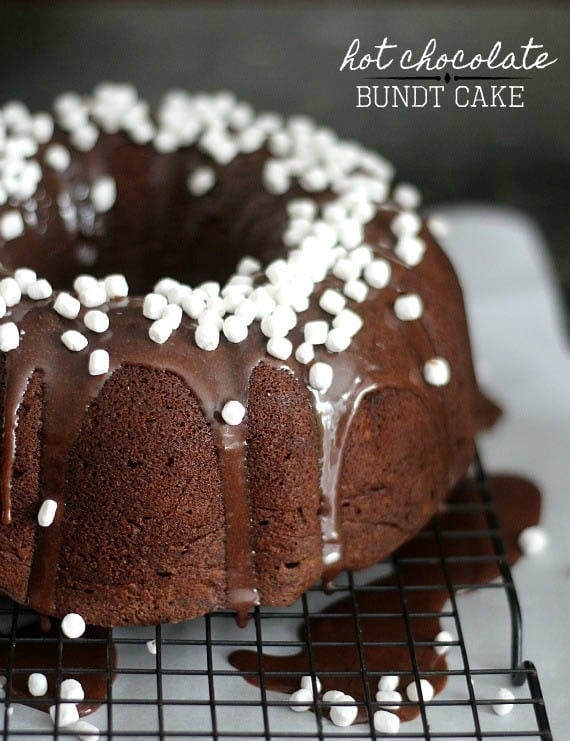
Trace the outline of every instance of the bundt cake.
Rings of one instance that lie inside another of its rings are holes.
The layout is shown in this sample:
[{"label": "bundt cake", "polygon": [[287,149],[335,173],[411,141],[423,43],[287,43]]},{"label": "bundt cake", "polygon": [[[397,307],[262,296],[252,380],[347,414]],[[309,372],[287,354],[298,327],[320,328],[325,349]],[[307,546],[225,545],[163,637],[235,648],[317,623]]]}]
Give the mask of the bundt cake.
[{"label": "bundt cake", "polygon": [[88,98],[70,92],[56,99],[53,113],[32,114],[19,102],[6,103],[0,112],[0,335],[3,418],[0,547],[0,591],[46,615],[80,614],[89,623],[106,626],[183,620],[228,606],[244,617],[253,604],[288,605],[317,580],[374,564],[419,530],[472,462],[482,403],[474,375],[461,292],[452,267],[436,240],[438,224],[418,218],[419,191],[407,184],[391,185],[393,169],[384,159],[304,117],[257,113],[229,93],[169,92],[155,112],[129,85],[100,84]]}]

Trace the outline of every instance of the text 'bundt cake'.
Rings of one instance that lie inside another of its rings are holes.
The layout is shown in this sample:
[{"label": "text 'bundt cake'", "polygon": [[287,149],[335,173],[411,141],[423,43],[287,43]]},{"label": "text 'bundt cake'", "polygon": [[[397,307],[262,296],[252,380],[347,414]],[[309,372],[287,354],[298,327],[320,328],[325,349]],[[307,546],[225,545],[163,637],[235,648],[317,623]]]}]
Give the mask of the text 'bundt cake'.
[{"label": "text 'bundt cake'", "polygon": [[0,335],[3,418],[0,547],[0,590],[45,615],[80,614],[89,623],[108,626],[182,620],[228,606],[244,616],[253,604],[288,605],[320,577],[330,582],[341,569],[366,567],[384,557],[423,526],[472,461],[481,403],[473,371],[461,292],[452,267],[436,241],[438,224],[418,218],[419,191],[407,184],[391,185],[393,169],[384,159],[304,117],[255,112],[228,92],[191,95],[178,90],[168,94],[154,113],[129,85],[102,84],[87,98],[68,92],[54,102],[54,114],[32,114],[20,103],[7,103],[0,112]]}]

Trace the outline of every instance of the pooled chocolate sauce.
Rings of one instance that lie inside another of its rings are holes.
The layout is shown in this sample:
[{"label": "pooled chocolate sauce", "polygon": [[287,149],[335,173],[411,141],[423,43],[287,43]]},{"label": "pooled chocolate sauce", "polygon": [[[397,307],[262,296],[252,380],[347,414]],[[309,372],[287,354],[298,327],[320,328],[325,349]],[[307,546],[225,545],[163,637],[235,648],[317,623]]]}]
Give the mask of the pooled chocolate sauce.
[{"label": "pooled chocolate sauce", "polygon": [[[83,687],[86,700],[77,706],[81,717],[90,714],[106,701],[108,694],[108,683],[114,679],[114,670],[116,666],[116,651],[109,641],[110,629],[88,626],[81,639],[59,642],[60,632],[59,621],[52,619],[47,621],[39,620],[17,630],[13,651],[10,656],[10,643],[0,642],[0,673],[4,674],[9,665],[12,669],[10,691],[13,699],[46,712],[53,703],[46,700],[58,697],[56,682],[71,678],[78,680]],[[31,671],[45,673],[48,681],[48,690],[44,697],[34,698],[28,690],[27,681]],[[59,678],[56,671],[60,661],[59,654],[61,645],[61,672]]]},{"label": "pooled chocolate sauce", "polygon": [[[361,636],[357,633],[351,597],[341,599],[309,622],[314,672],[321,677],[324,691],[335,688],[349,694],[359,701],[364,701],[364,689],[360,675],[361,665],[358,643],[382,642],[391,645],[363,645],[372,699],[376,692],[377,675],[404,672],[398,689],[405,698],[405,687],[413,680],[412,661],[408,645],[409,641],[397,577],[392,574],[355,591],[360,617]],[[446,576],[442,567],[440,544],[429,526],[396,552],[396,557],[405,561],[399,563],[399,575],[402,585],[416,587],[406,592],[408,613],[433,613],[435,615],[411,619],[416,658],[420,671],[446,670],[445,657],[437,655],[433,647],[417,645],[423,641],[432,642],[442,626],[437,615],[447,602]],[[480,560],[476,557],[495,556],[493,542],[488,538],[469,535],[472,531],[488,530],[489,524],[476,487],[472,481],[467,480],[456,488],[449,498],[452,507],[444,507],[434,520],[440,530],[455,531],[454,538],[442,538],[449,577],[454,584],[484,584],[499,576],[495,558]],[[518,477],[498,475],[491,478],[492,492],[505,546],[507,562],[512,565],[520,556],[517,540],[522,529],[539,523],[541,494],[532,483]],[[305,650],[293,656],[263,655],[265,687],[288,694],[299,688],[300,677],[310,672],[309,653]],[[229,662],[241,672],[253,672],[248,681],[257,685],[259,658],[255,651],[242,650],[231,653]],[[410,720],[419,713],[418,706],[404,706],[399,711],[401,720]],[[429,680],[437,694],[445,687],[445,676],[430,676]],[[366,721],[365,709],[360,707],[358,721]],[[466,561],[452,559],[467,555],[474,557]],[[356,676],[342,676],[346,672],[355,672]],[[404,559],[422,559],[416,563]]]}]

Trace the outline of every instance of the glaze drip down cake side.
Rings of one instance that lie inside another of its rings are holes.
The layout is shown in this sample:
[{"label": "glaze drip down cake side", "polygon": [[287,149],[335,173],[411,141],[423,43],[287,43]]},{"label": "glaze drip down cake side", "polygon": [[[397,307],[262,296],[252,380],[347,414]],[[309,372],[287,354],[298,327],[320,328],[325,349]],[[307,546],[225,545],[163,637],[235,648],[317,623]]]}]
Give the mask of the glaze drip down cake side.
[{"label": "glaze drip down cake side", "polygon": [[384,159],[305,117],[256,112],[229,93],[168,93],[155,112],[129,85],[100,84],[88,98],[69,92],[54,101],[54,113],[31,114],[21,103],[7,103],[0,112],[0,335],[3,418],[0,547],[0,590],[45,615],[77,613],[90,623],[107,626],[184,620],[227,606],[244,617],[253,604],[289,605],[320,578],[330,582],[341,569],[367,567],[386,556],[423,526],[474,459],[473,434],[484,421],[485,402],[475,383],[461,292],[454,271],[437,242],[442,225],[418,217],[419,191],[407,184],[392,185],[393,169]]}]

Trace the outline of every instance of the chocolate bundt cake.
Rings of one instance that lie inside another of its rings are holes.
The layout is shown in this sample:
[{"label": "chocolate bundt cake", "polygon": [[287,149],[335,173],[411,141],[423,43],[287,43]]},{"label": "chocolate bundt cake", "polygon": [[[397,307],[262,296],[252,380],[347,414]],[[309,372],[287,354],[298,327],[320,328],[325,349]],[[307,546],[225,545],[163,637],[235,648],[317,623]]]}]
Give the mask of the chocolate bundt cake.
[{"label": "chocolate bundt cake", "polygon": [[169,93],[155,112],[127,85],[102,84],[88,98],[69,93],[56,99],[53,113],[32,114],[20,103],[7,103],[0,112],[0,335],[3,418],[0,547],[0,591],[46,615],[80,614],[89,623],[108,626],[183,620],[228,606],[243,617],[253,604],[288,605],[319,578],[330,582],[341,569],[371,566],[419,530],[472,462],[482,400],[474,376],[461,292],[453,268],[436,241],[436,224],[423,222],[416,213],[420,193],[409,184],[391,185],[392,167],[382,158],[299,115],[285,120],[273,113],[257,113],[229,93],[205,94]]}]

